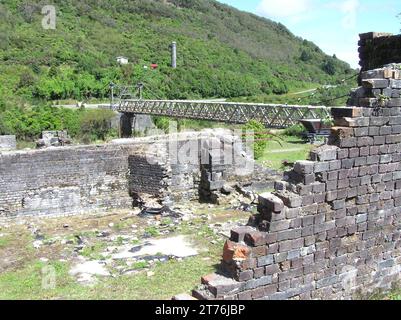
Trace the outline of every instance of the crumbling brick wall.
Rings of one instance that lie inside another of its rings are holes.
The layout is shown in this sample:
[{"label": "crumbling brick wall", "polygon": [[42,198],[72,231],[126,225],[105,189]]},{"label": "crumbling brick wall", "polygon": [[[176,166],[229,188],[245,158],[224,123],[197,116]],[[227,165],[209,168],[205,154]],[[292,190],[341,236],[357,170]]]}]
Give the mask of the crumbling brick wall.
[{"label": "crumbling brick wall", "polygon": [[2,136],[0,134],[0,150],[12,150],[16,149],[17,145],[16,141],[16,137],[12,135]]},{"label": "crumbling brick wall", "polygon": [[65,215],[99,211],[115,208],[131,208],[133,200],[129,192],[129,182],[135,179],[137,188],[151,194],[157,194],[162,187],[160,183],[161,177],[165,175],[166,168],[161,164],[149,165],[144,156],[147,149],[146,145],[112,145],[58,148],[30,151],[23,151],[0,153],[0,216],[43,215]]},{"label": "crumbling brick wall", "polygon": [[380,67],[387,64],[394,63],[401,63],[401,35],[394,35],[387,33],[381,33],[371,32],[369,33],[365,33],[360,35],[359,47],[360,65],[363,71],[372,70]]},{"label": "crumbling brick wall", "polygon": [[[204,153],[208,155],[222,147],[222,141],[227,133],[211,131],[204,133],[190,133],[178,134],[171,139],[170,135],[137,139],[117,140],[112,143],[98,146],[81,146],[10,152],[0,152],[0,217],[10,217],[26,215],[65,215],[103,211],[115,208],[128,209],[139,203],[141,199],[150,196],[167,205],[173,202],[198,200],[201,181],[201,164]],[[212,164],[210,168],[222,172],[220,180],[230,178],[234,173],[232,165],[224,164],[217,167]],[[177,157],[188,152],[194,152],[193,158]]]},{"label": "crumbling brick wall", "polygon": [[401,279],[401,100],[399,93],[401,82],[397,66],[362,73],[363,85],[352,96],[353,107],[333,108],[332,112],[335,122],[328,144],[311,151],[310,161],[298,161],[291,171],[285,173],[284,180],[276,183],[276,192],[259,195],[258,215],[251,217],[248,226],[238,228],[231,231],[231,239],[226,242],[220,269],[214,274],[203,277],[201,286],[192,293],[198,299],[250,300],[303,299],[348,299],[360,297],[377,289],[387,290]]}]

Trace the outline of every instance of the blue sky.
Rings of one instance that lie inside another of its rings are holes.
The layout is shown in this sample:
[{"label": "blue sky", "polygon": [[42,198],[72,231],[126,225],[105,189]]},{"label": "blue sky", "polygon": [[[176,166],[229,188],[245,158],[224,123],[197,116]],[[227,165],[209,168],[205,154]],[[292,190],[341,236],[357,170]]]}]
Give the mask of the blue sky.
[{"label": "blue sky", "polygon": [[329,55],[335,54],[341,59],[350,63],[352,67],[357,68],[359,59],[357,51],[358,47],[359,33],[374,31],[379,32],[400,33],[401,25],[401,18],[397,18],[397,14],[401,13],[401,0],[395,0],[217,0],[220,2],[225,3],[242,10],[254,13],[284,24],[296,35],[314,42]]}]

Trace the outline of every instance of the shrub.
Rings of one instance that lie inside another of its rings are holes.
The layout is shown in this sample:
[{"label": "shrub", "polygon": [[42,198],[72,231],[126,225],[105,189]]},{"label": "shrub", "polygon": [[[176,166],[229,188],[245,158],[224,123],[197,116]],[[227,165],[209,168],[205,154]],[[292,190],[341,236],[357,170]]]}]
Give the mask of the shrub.
[{"label": "shrub", "polygon": [[158,129],[163,130],[165,132],[167,132],[169,128],[170,123],[170,119],[167,117],[154,116],[153,119],[154,123]]},{"label": "shrub", "polygon": [[96,140],[105,140],[111,131],[111,119],[116,115],[110,110],[87,110],[89,111],[82,112],[80,120],[80,134],[84,142],[88,142]]},{"label": "shrub", "polygon": [[248,134],[252,133],[254,137],[254,141],[252,145],[253,150],[255,159],[259,159],[263,154],[266,148],[267,143],[267,139],[268,139],[270,135],[264,125],[260,122],[255,120],[251,120],[243,127],[243,131],[247,134]]},{"label": "shrub", "polygon": [[332,59],[329,59],[325,60],[322,67],[323,71],[330,75],[334,75],[336,72],[336,66],[333,60]]},{"label": "shrub", "polygon": [[285,129],[283,134],[287,136],[290,136],[303,137],[304,135],[307,131],[305,127],[301,124],[297,124]]},{"label": "shrub", "polygon": [[110,126],[110,122],[114,115],[113,111],[107,110],[74,110],[44,106],[39,107],[25,108],[12,107],[0,113],[0,134],[15,134],[19,140],[32,141],[39,138],[42,131],[51,130],[67,130],[71,137],[79,139],[88,142],[101,139],[105,140],[109,136],[115,134]]}]

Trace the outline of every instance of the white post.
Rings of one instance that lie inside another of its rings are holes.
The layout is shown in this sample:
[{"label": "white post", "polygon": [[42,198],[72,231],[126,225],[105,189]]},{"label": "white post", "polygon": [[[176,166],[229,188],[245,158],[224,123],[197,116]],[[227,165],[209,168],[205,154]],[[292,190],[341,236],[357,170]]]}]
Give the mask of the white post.
[{"label": "white post", "polygon": [[172,42],[171,47],[171,54],[172,64],[172,68],[176,69],[177,67],[177,44],[176,42]]}]

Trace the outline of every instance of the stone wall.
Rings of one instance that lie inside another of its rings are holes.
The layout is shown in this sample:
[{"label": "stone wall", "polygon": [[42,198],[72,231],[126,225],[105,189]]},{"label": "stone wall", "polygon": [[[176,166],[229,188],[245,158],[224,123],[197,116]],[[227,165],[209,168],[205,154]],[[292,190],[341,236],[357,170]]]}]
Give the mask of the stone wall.
[{"label": "stone wall", "polygon": [[[203,153],[210,154],[209,146],[215,145],[222,149],[223,137],[228,133],[211,131],[202,133],[189,133],[146,138],[117,140],[109,144],[97,146],[85,146],[54,148],[30,151],[0,152],[0,216],[43,215],[65,215],[101,211],[116,208],[131,208],[135,200],[144,196],[151,196],[166,204],[178,201],[198,200],[201,181],[201,160]],[[219,168],[227,178],[235,175],[233,167],[224,165]],[[178,155],[186,152],[189,146],[195,152],[192,158],[178,157]]]},{"label": "stone wall", "polygon": [[136,179],[136,188],[140,189],[147,193],[157,194],[162,187],[157,179],[162,176],[165,169],[162,164],[148,165],[143,155],[148,148],[143,145],[126,146],[122,145],[107,145],[103,146],[93,146],[58,148],[32,151],[9,152],[0,154],[0,215],[5,216],[37,215],[73,214],[117,208],[128,208],[132,206],[132,199],[129,194],[128,181]]},{"label": "stone wall", "polygon": [[12,150],[16,149],[17,145],[16,141],[16,137],[13,135],[6,135],[4,136],[0,136],[0,150]]},{"label": "stone wall", "polygon": [[356,106],[332,109],[335,122],[328,144],[311,151],[310,161],[300,161],[284,175],[284,180],[276,183],[275,192],[259,195],[258,214],[251,218],[248,225],[231,231],[231,239],[226,242],[221,265],[217,273],[202,277],[202,285],[192,293],[197,299],[256,300],[309,299],[356,299],[378,289],[387,290],[401,279],[401,98],[397,97],[401,84],[398,75],[399,66],[362,73],[363,85],[351,99]]},{"label": "stone wall", "polygon": [[386,33],[381,33],[371,32],[369,33],[365,33],[360,35],[359,47],[360,65],[363,71],[370,70],[381,67],[384,65],[392,63],[401,63],[401,35],[394,35]]}]

